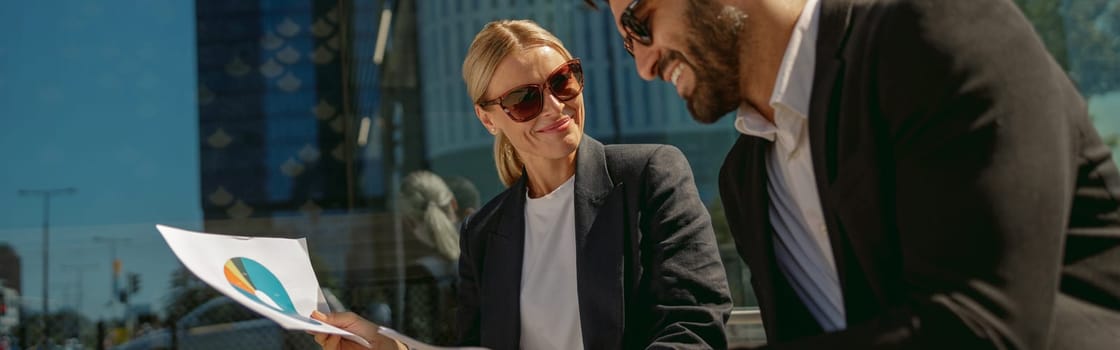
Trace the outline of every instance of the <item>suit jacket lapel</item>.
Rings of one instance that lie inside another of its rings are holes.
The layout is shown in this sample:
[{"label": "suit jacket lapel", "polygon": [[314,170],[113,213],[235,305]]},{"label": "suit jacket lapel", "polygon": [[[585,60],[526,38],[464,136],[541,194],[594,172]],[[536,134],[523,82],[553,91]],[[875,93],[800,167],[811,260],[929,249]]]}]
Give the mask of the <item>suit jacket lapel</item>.
[{"label": "suit jacket lapel", "polygon": [[498,211],[503,213],[497,231],[492,233],[487,242],[484,277],[480,279],[481,285],[481,295],[488,296],[481,303],[483,329],[488,330],[481,335],[481,343],[486,344],[495,349],[516,349],[520,347],[520,294],[521,277],[524,252],[525,226],[524,216],[526,183],[525,176],[511,186],[510,196]]},{"label": "suit jacket lapel", "polygon": [[721,176],[720,189],[726,205],[726,215],[739,252],[750,268],[751,280],[756,292],[768,338],[775,342],[819,334],[821,329],[804,304],[796,295],[789,283],[778,267],[773,247],[774,232],[770,223],[769,211],[770,203],[766,160],[772,148],[771,142],[753,136],[740,136],[725,162]]},{"label": "suit jacket lapel", "polygon": [[[820,7],[814,77],[809,114],[810,145],[818,189],[827,189],[835,178],[835,148],[828,147],[828,140],[834,140],[836,127],[828,123],[835,123],[835,115],[840,110],[837,106],[843,90],[839,88],[844,64],[840,51],[843,47],[848,36],[851,5],[848,1],[821,1]],[[826,191],[821,190],[822,201]]]},{"label": "suit jacket lapel", "polygon": [[867,187],[877,182],[873,172],[874,162],[869,162],[875,155],[842,150],[842,146],[858,144],[850,137],[868,137],[859,133],[848,135],[845,128],[859,130],[870,116],[845,116],[845,120],[841,120],[845,63],[843,51],[852,30],[853,5],[851,1],[826,1],[821,2],[815,73],[809,119],[811,149],[817,185],[835,259],[849,320],[863,320],[872,309],[866,305],[868,295],[849,295],[865,291],[864,283],[881,299],[885,295],[878,284],[872,283],[879,278],[866,278],[865,275],[877,275],[875,257],[880,255],[883,242],[882,232],[867,215],[856,215],[878,201],[874,197],[876,189]]},{"label": "suit jacket lapel", "polygon": [[836,137],[836,115],[839,111],[839,103],[843,89],[839,87],[842,81],[844,63],[840,52],[846,39],[851,6],[847,1],[821,1],[814,77],[809,114],[809,124],[810,146],[817,188],[823,215],[827,225],[836,268],[842,291],[846,275],[845,247],[847,243],[833,218],[835,214],[829,189],[836,176],[836,149],[834,145]]},{"label": "suit jacket lapel", "polygon": [[581,328],[585,349],[621,348],[624,301],[622,297],[623,259],[623,235],[626,231],[623,226],[624,209],[622,185],[615,186],[607,167],[605,149],[601,143],[584,134],[577,155],[577,165],[575,183],[575,232],[577,255],[577,274]]}]

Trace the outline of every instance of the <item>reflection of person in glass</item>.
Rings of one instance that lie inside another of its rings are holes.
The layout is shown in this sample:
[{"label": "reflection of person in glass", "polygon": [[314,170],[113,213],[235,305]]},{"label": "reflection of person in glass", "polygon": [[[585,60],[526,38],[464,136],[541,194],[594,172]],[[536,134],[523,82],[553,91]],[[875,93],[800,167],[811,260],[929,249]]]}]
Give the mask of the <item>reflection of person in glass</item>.
[{"label": "reflection of person in glass", "polygon": [[466,220],[480,207],[480,195],[476,186],[469,180],[460,176],[448,176],[443,178],[454,195],[455,201],[457,205],[456,214],[460,220]]},{"label": "reflection of person in glass", "polygon": [[[700,200],[688,163],[676,147],[657,145],[604,146],[584,134],[583,71],[580,65],[554,36],[530,21],[499,21],[488,24],[475,38],[462,68],[478,119],[496,138],[494,153],[499,175],[509,188],[488,202],[465,223],[461,232],[459,333],[462,344],[498,349],[545,349],[726,348],[725,324],[732,304],[709,216]],[[326,321],[366,336],[371,324],[349,315]],[[347,341],[318,335],[321,344],[332,345]]]},{"label": "reflection of person in glass", "polygon": [[441,256],[450,261],[457,261],[459,254],[459,236],[455,224],[458,220],[456,213],[456,203],[450,189],[444,181],[437,175],[428,171],[415,171],[406,176],[402,181],[398,197],[398,205],[406,226],[406,230],[410,232],[421,242],[427,246],[436,250]]},{"label": "reflection of person in glass", "polygon": [[401,214],[404,230],[411,233],[424,246],[416,257],[409,259],[408,268],[409,280],[405,296],[407,303],[406,310],[410,310],[403,331],[414,337],[440,343],[447,343],[454,340],[455,282],[457,278],[457,264],[460,252],[459,245],[458,219],[456,214],[457,204],[449,187],[441,177],[431,172],[422,170],[410,173],[402,179],[397,205]]}]

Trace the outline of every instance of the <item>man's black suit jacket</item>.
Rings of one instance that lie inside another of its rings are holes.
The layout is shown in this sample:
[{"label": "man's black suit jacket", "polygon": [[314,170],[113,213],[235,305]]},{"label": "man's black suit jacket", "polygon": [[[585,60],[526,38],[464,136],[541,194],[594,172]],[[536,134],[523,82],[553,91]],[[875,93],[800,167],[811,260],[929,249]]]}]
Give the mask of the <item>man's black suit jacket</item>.
[{"label": "man's black suit jacket", "polygon": [[776,348],[923,348],[1120,349],[1120,174],[1088,117],[1086,104],[1061,68],[1050,58],[1031,26],[1010,0],[822,0],[810,113],[808,123],[815,177],[840,278],[848,325],[844,331],[825,335],[774,263],[765,166],[770,142],[742,135],[728,155],[720,175],[721,193],[738,250],[750,268],[770,345]]},{"label": "man's black suit jacket", "polygon": [[[730,313],[731,301],[725,274],[708,213],[698,195],[687,160],[676,147],[659,145],[603,145],[585,135],[577,152],[574,195],[578,304],[582,334],[585,349],[702,349],[727,347],[724,325]],[[524,176],[474,214],[461,231],[459,330],[462,345],[479,345],[496,350],[520,348],[520,291],[524,246],[526,177]]]}]

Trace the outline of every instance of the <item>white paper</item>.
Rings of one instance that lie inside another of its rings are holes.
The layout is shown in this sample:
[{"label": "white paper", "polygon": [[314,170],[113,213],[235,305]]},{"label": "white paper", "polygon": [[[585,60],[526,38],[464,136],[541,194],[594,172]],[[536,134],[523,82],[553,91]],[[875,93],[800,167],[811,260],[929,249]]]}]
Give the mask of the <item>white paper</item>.
[{"label": "white paper", "polygon": [[308,256],[305,239],[293,239],[220,235],[188,231],[161,225],[156,226],[178,258],[193,274],[223,294],[252,310],[276,322],[285,329],[341,335],[368,348],[373,348],[369,342],[354,334],[307,317],[319,306],[322,295]]}]

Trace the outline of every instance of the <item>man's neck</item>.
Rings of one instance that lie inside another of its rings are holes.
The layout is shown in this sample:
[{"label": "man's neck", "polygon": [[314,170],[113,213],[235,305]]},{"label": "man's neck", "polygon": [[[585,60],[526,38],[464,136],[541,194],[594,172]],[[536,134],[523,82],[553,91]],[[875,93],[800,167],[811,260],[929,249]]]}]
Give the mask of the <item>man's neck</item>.
[{"label": "man's neck", "polygon": [[743,100],[753,106],[765,119],[774,122],[774,110],[769,102],[773,93],[777,76],[793,30],[805,4],[805,0],[762,0],[758,1],[731,1],[745,11],[749,17],[741,35],[742,42],[740,46],[740,88]]}]

